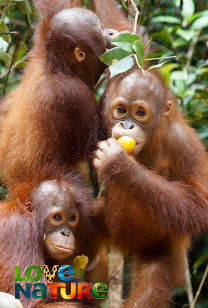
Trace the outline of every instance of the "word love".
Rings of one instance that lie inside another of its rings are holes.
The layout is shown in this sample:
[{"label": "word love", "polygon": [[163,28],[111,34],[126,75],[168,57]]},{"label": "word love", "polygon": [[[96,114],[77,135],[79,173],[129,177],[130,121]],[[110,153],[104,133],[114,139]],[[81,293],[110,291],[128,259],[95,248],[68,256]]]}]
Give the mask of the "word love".
[{"label": "word love", "polygon": [[[21,277],[21,269],[19,265],[15,265],[15,298],[20,299],[21,294],[28,299],[34,298],[35,299],[45,299],[49,297],[47,293],[51,293],[51,299],[56,299],[60,296],[64,299],[69,300],[77,298],[81,300],[85,297],[88,299],[103,299],[107,296],[108,292],[108,288],[106,284],[102,283],[96,283],[92,285],[86,282],[70,282],[74,279],[75,275],[73,267],[68,265],[64,265],[59,268],[57,265],[53,267],[51,275],[47,265],[41,267],[34,265],[29,266],[25,271],[24,277]],[[46,284],[42,282],[37,282],[42,279],[44,273],[46,277],[49,281],[53,280],[57,271],[58,271],[58,279],[64,282],[49,282]],[[20,283],[25,282],[24,288]],[[46,292],[49,287],[51,292]]]}]

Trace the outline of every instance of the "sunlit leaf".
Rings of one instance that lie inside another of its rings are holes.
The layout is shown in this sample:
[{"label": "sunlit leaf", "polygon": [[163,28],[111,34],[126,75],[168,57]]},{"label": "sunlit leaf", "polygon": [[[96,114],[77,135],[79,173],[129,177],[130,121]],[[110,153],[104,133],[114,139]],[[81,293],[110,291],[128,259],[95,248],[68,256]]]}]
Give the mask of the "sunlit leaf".
[{"label": "sunlit leaf", "polygon": [[171,75],[171,79],[176,80],[186,80],[188,78],[187,73],[188,72],[182,71],[174,71]]},{"label": "sunlit leaf", "polygon": [[179,28],[176,32],[177,36],[178,35],[187,41],[189,41],[193,39],[196,34],[196,31],[189,29],[190,30],[186,30]]},{"label": "sunlit leaf", "polygon": [[208,27],[208,16],[203,16],[199,18],[194,21],[191,27],[192,30],[198,30]]},{"label": "sunlit leaf", "polygon": [[203,264],[208,261],[208,252],[207,252],[201,256],[195,261],[193,265],[194,271],[195,273],[199,267]]},{"label": "sunlit leaf", "polygon": [[26,45],[27,44],[22,44],[20,50],[19,48],[18,54],[16,59],[16,63],[17,62],[22,59],[23,56],[27,53],[28,49]]},{"label": "sunlit leaf", "polygon": [[[10,32],[9,29],[5,23],[1,20],[0,21],[0,33],[9,32]],[[12,42],[11,41],[11,36],[10,34],[8,35],[1,35],[2,38],[8,43]]]},{"label": "sunlit leaf", "polygon": [[163,66],[166,62],[167,61],[160,63],[156,65],[154,65],[150,67],[149,67],[147,71],[151,71],[150,70],[159,68]]},{"label": "sunlit leaf", "polygon": [[183,4],[182,11],[181,13],[184,18],[186,19],[190,17],[194,14],[195,9],[195,5],[193,0],[183,0]]},{"label": "sunlit leaf", "polygon": [[169,73],[176,68],[179,67],[179,64],[175,63],[171,63],[164,65],[161,69],[161,73],[164,74],[168,74]]},{"label": "sunlit leaf", "polygon": [[113,42],[125,42],[132,43],[132,45],[135,41],[140,40],[140,39],[139,35],[135,34],[127,33],[123,33],[119,34],[115,39],[114,37]]},{"label": "sunlit leaf", "polygon": [[133,45],[135,41],[140,40],[140,37],[138,35],[129,33],[123,33],[119,35],[113,40],[113,43],[114,45],[123,49],[128,52],[133,53],[134,53]]},{"label": "sunlit leaf", "polygon": [[110,73],[110,77],[112,78],[122,73],[127,71],[132,68],[135,64],[134,59],[131,57],[127,57],[123,59],[115,64],[114,64],[109,67]]},{"label": "sunlit leaf", "polygon": [[0,49],[4,50],[6,52],[8,48],[9,44],[4,40],[2,36],[0,36]]},{"label": "sunlit leaf", "polygon": [[188,19],[189,23],[191,23],[195,20],[202,16],[207,16],[208,18],[208,10],[204,10],[206,11],[199,12],[195,14]]},{"label": "sunlit leaf", "polygon": [[177,48],[187,45],[187,41],[181,38],[174,40],[172,44],[173,49],[174,48]]},{"label": "sunlit leaf", "polygon": [[26,60],[22,60],[18,61],[15,65],[15,69],[20,68],[25,66],[26,62]]},{"label": "sunlit leaf", "polygon": [[140,66],[143,67],[144,63],[144,43],[140,40],[138,40],[134,42],[133,47],[133,48],[136,53],[137,59]]},{"label": "sunlit leaf", "polygon": [[176,63],[170,63],[165,65],[161,68],[160,72],[164,77],[169,84],[170,81],[170,75],[171,71],[178,67],[180,65]]},{"label": "sunlit leaf", "polygon": [[8,67],[10,65],[11,61],[11,56],[7,53],[1,49],[0,50],[0,61],[3,61]]},{"label": "sunlit leaf", "polygon": [[151,22],[154,23],[158,22],[163,23],[170,23],[181,24],[181,20],[178,18],[171,16],[158,16],[153,18],[152,17]]},{"label": "sunlit leaf", "polygon": [[115,62],[113,61],[118,61],[128,56],[129,54],[128,52],[118,47],[116,47],[109,50],[102,55],[100,56],[100,60],[105,63],[105,64],[109,66],[113,64]]}]

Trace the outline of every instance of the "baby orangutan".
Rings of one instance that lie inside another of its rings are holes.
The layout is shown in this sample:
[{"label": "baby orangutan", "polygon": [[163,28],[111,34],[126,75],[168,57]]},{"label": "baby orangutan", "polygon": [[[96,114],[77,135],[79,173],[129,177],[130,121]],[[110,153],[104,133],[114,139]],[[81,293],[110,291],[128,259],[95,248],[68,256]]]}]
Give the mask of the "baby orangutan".
[{"label": "baby orangutan", "polygon": [[[109,233],[114,244],[124,252],[136,255],[140,263],[136,279],[135,288],[125,303],[125,307],[154,308],[166,308],[171,300],[171,290],[184,283],[184,261],[190,241],[190,237],[198,234],[208,226],[208,158],[205,149],[193,129],[187,125],[181,113],[177,110],[175,102],[168,88],[156,71],[142,73],[140,69],[132,69],[126,73],[118,76],[109,82],[102,103],[102,111],[108,130],[108,134],[113,137],[100,143],[95,155],[94,164],[98,172],[107,188],[105,213]],[[136,146],[129,156],[116,140],[122,136],[131,136],[136,142]]]},{"label": "baby orangutan", "polygon": [[[96,229],[93,222],[94,218],[94,201],[91,195],[91,191],[85,186],[81,177],[73,173],[64,173],[59,176],[42,179],[41,183],[33,181],[18,185],[14,191],[11,201],[0,203],[0,232],[1,236],[0,247],[1,252],[0,265],[0,291],[9,293],[15,295],[15,275],[14,273],[15,265],[19,265],[21,269],[21,273],[24,273],[27,267],[31,265],[38,265],[36,266],[48,265],[51,272],[54,265],[66,265],[71,264],[75,257],[83,255],[89,257],[89,263],[86,269],[85,279],[91,282],[103,281],[107,280],[107,257],[100,248],[102,242]],[[28,299],[20,295],[20,300],[25,308],[33,308],[39,305],[39,300],[32,298]],[[51,296],[47,299],[43,299],[44,303],[51,300]],[[46,283],[46,279],[43,275],[41,282]],[[20,283],[25,289],[25,281]],[[84,302],[90,302],[84,298]],[[54,282],[57,281],[55,276]]]}]

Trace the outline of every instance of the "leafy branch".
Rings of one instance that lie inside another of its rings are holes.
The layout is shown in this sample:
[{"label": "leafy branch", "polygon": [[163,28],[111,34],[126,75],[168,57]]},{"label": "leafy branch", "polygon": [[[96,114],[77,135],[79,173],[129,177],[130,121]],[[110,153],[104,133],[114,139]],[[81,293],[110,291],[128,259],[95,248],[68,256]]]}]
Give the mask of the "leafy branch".
[{"label": "leafy branch", "polygon": [[[151,42],[152,38],[145,46],[139,35],[132,33],[120,33],[112,42],[115,47],[107,51],[102,55],[101,54],[100,60],[105,63],[108,67],[110,74],[110,79],[120,74],[129,70],[136,65],[140,69],[144,72],[144,66],[145,62],[150,61],[164,59],[168,59],[176,56],[160,58],[145,58],[145,52]],[[166,62],[163,62],[156,65],[150,66],[146,71],[156,68],[160,67]]]}]

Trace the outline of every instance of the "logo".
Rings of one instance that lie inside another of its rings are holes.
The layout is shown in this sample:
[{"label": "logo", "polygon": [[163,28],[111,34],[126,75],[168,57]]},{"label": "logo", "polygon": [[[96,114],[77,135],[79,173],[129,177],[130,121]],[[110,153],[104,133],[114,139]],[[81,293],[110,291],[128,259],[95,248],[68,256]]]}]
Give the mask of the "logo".
[{"label": "logo", "polygon": [[[40,299],[40,298],[44,299],[48,298],[47,295],[47,288],[50,288],[51,292],[51,299],[57,299],[59,295],[64,299],[70,300],[75,299],[82,300],[84,297],[88,299],[103,299],[107,297],[108,293],[108,289],[107,285],[101,282],[96,283],[92,285],[92,284],[85,282],[71,282],[74,278],[75,274],[73,267],[69,265],[64,265],[60,267],[57,264],[53,267],[51,273],[47,265],[44,265],[41,267],[34,265],[27,267],[23,277],[21,275],[21,270],[20,265],[15,265],[15,298],[19,300],[21,295],[28,299]],[[47,279],[47,284],[39,282],[42,278],[44,274]],[[58,277],[61,282],[52,282],[55,276],[57,272]],[[21,284],[24,283],[24,286]]]}]

